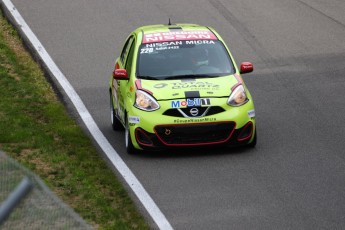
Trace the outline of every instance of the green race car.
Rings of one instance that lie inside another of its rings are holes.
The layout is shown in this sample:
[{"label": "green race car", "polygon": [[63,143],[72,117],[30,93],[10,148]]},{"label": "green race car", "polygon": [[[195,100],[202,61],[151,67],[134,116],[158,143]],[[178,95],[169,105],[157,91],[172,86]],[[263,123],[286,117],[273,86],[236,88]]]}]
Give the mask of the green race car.
[{"label": "green race car", "polygon": [[251,96],[240,75],[253,71],[253,65],[249,62],[243,62],[238,69],[231,53],[218,33],[212,28],[192,24],[154,25],[140,27],[131,33],[127,39],[120,55],[116,60],[114,71],[109,83],[111,118],[113,130],[125,129],[125,138],[127,153],[133,153],[139,150],[160,150],[166,148],[176,148],[197,146],[216,145],[236,146],[241,145],[255,146],[257,137],[254,104]]}]

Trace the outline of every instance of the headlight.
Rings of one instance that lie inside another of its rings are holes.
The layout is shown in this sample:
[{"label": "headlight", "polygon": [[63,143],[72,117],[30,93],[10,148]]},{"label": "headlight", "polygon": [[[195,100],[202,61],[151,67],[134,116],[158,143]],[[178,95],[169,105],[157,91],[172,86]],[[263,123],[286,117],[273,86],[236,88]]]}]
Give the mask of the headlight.
[{"label": "headlight", "polygon": [[136,97],[134,106],[142,110],[149,111],[153,111],[159,109],[159,105],[153,97],[144,91],[138,90],[136,92]]},{"label": "headlight", "polygon": [[248,99],[244,88],[243,85],[238,85],[235,89],[231,94],[229,98],[227,103],[231,106],[240,106],[246,103],[250,99]]}]

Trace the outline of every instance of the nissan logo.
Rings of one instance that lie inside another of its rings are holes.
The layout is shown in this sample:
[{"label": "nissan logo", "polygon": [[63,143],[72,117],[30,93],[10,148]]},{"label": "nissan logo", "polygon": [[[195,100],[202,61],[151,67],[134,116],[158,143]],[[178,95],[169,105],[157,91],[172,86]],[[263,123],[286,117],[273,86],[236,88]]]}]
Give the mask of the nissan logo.
[{"label": "nissan logo", "polygon": [[190,114],[193,116],[197,116],[199,112],[200,111],[196,108],[192,108],[190,111]]},{"label": "nissan logo", "polygon": [[167,135],[167,136],[171,134],[171,130],[167,128],[165,128],[165,135]]}]

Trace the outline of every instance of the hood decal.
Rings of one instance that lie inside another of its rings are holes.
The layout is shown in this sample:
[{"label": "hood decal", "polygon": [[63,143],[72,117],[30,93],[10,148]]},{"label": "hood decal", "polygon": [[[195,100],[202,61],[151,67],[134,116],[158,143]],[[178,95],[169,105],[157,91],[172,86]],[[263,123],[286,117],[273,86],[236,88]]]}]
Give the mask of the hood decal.
[{"label": "hood decal", "polygon": [[140,85],[138,81],[136,85],[137,89],[144,90],[154,96],[158,100],[180,100],[184,98],[187,99],[217,97],[228,97],[231,92],[231,88],[239,82],[239,78],[237,78],[233,75],[228,75],[223,77],[209,78],[201,78],[195,79],[191,78],[187,79],[171,80],[146,80],[141,79]]}]

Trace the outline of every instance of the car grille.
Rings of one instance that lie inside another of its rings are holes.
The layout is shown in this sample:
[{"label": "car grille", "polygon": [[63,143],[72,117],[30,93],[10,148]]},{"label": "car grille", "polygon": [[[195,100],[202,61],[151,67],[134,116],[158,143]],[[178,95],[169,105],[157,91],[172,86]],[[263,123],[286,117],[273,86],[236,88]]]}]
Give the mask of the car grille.
[{"label": "car grille", "polygon": [[[173,109],[169,109],[164,112],[163,115],[171,116],[176,117],[185,117],[185,115],[188,117],[196,117],[192,115],[190,111],[193,107],[189,107],[187,108]],[[210,107],[196,107],[199,111],[197,116],[208,116],[220,113],[225,111],[222,107],[216,106],[212,106]]]},{"label": "car grille", "polygon": [[214,144],[226,142],[231,136],[235,127],[235,122],[220,122],[218,123],[207,123],[189,124],[167,125],[160,125],[155,127],[155,131],[159,139],[166,145],[193,145]]}]

